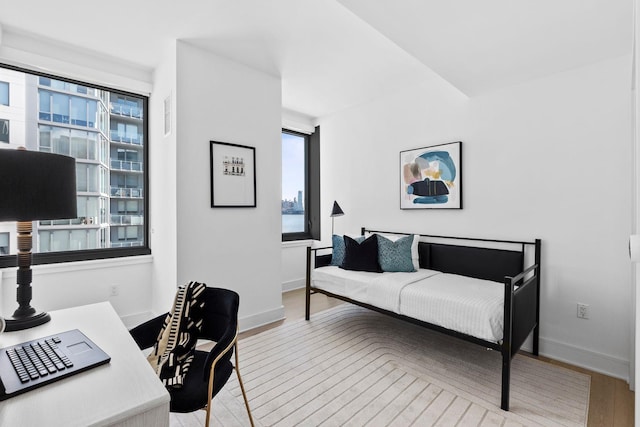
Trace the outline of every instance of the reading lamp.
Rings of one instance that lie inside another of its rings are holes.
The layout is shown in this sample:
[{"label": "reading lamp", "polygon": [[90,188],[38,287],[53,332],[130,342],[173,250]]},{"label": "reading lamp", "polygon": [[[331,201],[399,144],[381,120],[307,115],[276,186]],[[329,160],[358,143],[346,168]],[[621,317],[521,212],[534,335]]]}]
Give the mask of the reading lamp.
[{"label": "reading lamp", "polygon": [[334,201],[333,207],[332,210],[330,217],[332,218],[332,236],[334,233],[334,218],[339,216],[343,216],[344,214],[343,210],[340,207],[337,202],[338,201]]},{"label": "reading lamp", "polygon": [[32,258],[32,221],[38,220],[68,219],[77,217],[76,182],[75,159],[67,156],[31,151],[21,148],[17,150],[7,149],[0,149],[0,221],[17,221],[17,259],[18,263],[17,280],[17,301],[19,305],[12,317],[5,318],[7,331],[23,330],[43,324],[50,320],[49,313],[39,312],[29,304],[32,298],[32,272],[31,268]]}]

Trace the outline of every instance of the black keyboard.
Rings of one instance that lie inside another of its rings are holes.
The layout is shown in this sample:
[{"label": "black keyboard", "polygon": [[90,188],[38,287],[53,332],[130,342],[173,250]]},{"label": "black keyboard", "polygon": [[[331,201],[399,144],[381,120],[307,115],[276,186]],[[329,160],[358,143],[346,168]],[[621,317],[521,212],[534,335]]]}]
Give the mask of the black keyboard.
[{"label": "black keyboard", "polygon": [[0,401],[92,368],[110,362],[110,357],[80,331],[76,329],[26,342],[13,346],[0,349]]}]

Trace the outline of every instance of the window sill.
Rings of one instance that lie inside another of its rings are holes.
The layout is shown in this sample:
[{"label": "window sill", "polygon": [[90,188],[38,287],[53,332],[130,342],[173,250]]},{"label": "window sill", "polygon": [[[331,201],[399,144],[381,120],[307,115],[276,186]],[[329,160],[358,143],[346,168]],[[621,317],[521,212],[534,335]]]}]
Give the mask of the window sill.
[{"label": "window sill", "polygon": [[[140,256],[135,256],[116,258],[93,260],[79,261],[51,264],[32,265],[32,269],[40,273],[62,273],[85,270],[93,270],[103,268],[117,268],[132,265],[152,263],[153,259],[152,255],[144,255]],[[4,278],[16,277],[17,273],[17,267],[8,267],[0,270]]]},{"label": "window sill", "polygon": [[314,240],[310,239],[306,239],[302,240],[286,241],[282,242],[282,247],[283,249],[287,248],[300,247],[309,247],[313,245]]}]

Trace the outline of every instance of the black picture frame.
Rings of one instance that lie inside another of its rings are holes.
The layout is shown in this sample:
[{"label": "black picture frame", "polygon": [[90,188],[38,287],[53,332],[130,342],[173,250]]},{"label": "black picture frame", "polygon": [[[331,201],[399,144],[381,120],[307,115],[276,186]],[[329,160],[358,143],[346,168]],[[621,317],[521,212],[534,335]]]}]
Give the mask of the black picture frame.
[{"label": "black picture frame", "polygon": [[256,174],[255,147],[216,141],[210,141],[210,172],[211,208],[249,208],[256,207]]},{"label": "black picture frame", "polygon": [[406,210],[419,209],[462,209],[462,141],[458,141],[403,151],[400,152],[399,172],[400,190],[400,209]]}]

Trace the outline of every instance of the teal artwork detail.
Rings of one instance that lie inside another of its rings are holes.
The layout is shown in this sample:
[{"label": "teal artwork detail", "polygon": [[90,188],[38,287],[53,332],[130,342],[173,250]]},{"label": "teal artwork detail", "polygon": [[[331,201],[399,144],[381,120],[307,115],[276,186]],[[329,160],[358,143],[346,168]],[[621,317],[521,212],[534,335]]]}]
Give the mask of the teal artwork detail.
[{"label": "teal artwork detail", "polygon": [[394,242],[382,236],[378,235],[378,253],[379,263],[383,271],[388,272],[413,272],[415,271],[412,259],[411,248],[414,238],[413,234],[399,239]]},{"label": "teal artwork detail", "polygon": [[461,150],[461,141],[451,143],[400,152],[401,198],[401,209],[440,208],[462,209]]}]

